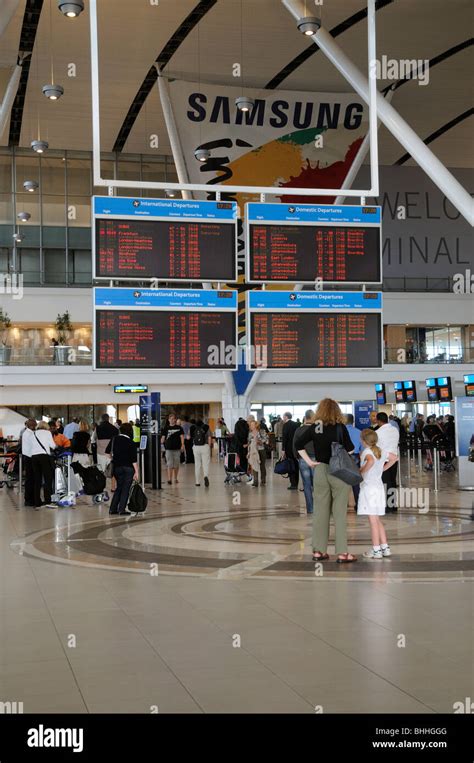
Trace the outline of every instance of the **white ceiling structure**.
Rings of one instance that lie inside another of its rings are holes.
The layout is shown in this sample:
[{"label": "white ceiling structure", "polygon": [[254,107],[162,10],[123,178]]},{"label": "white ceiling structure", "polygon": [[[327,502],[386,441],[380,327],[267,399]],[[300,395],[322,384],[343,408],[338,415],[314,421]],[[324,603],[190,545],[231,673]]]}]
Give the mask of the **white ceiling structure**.
[{"label": "white ceiling structure", "polygon": [[[267,84],[312,42],[297,31],[293,18],[278,0],[217,0],[175,51],[164,70],[166,76],[197,81],[235,85],[231,67],[236,61],[242,64],[244,85],[261,89],[263,98]],[[28,146],[37,135],[39,121],[42,138],[48,140],[51,148],[92,149],[89,20],[88,7],[77,19],[66,19],[57,9],[57,0],[44,0],[33,50],[19,136],[19,146]],[[112,151],[128,111],[150,67],[188,14],[199,5],[198,0],[161,0],[154,6],[151,0],[98,0],[100,41],[102,151]],[[473,0],[389,0],[377,13],[377,55],[397,59],[431,59],[472,38]],[[423,87],[413,80],[395,92],[392,104],[423,140],[472,107],[473,47],[466,47],[430,69],[430,85]],[[319,50],[281,81],[280,89],[314,92],[350,92],[349,85]],[[151,132],[159,133],[160,153],[171,153],[157,90],[154,85],[122,148],[125,153],[151,153],[148,139]],[[30,0],[2,0],[0,7],[0,31],[9,11],[14,13],[0,39],[0,101],[18,56],[25,8]],[[474,167],[472,114],[430,143],[432,150],[447,167]],[[316,8],[312,0],[307,0],[308,14],[321,15],[323,24],[329,31],[365,7],[365,0],[326,0]],[[338,34],[337,42],[360,69],[367,71],[367,29],[365,19]],[[380,164],[391,165],[406,152],[382,125],[379,132]],[[63,85],[66,94],[57,102],[49,102],[41,93],[42,86],[51,80],[51,59],[53,59],[55,81]],[[0,139],[1,147],[11,144],[9,119]],[[67,77],[68,64],[76,64],[77,77]],[[380,81],[380,89],[391,82]]]}]

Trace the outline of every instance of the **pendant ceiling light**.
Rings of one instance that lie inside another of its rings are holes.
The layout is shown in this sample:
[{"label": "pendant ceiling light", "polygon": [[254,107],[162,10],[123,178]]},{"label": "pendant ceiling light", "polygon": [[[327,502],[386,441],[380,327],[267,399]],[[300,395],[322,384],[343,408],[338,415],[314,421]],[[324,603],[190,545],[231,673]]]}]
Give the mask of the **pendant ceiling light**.
[{"label": "pendant ceiling light", "polygon": [[38,189],[39,185],[36,181],[32,180],[25,180],[23,184],[23,188],[27,191],[31,193]]},{"label": "pendant ceiling light", "polygon": [[254,107],[255,103],[254,99],[248,96],[243,95],[244,82],[243,77],[243,59],[244,55],[243,50],[243,0],[241,0],[240,9],[240,14],[241,18],[240,21],[241,43],[240,60],[241,69],[240,74],[242,78],[242,95],[236,98],[235,103],[238,110],[242,112],[248,112]]},{"label": "pendant ceiling light", "polygon": [[306,16],[299,19],[297,23],[297,27],[299,31],[307,36],[311,36],[315,34],[320,29],[321,25],[320,20],[316,17]]},{"label": "pendant ceiling light", "polygon": [[54,67],[53,54],[54,50],[53,39],[53,28],[51,0],[50,1],[49,13],[50,29],[50,35],[49,46],[51,58],[51,84],[47,84],[42,87],[43,94],[50,100],[58,100],[64,93],[64,88],[56,83],[54,80]]},{"label": "pendant ceiling light", "polygon": [[17,218],[21,221],[23,222],[27,222],[30,220],[31,216],[31,214],[27,212],[22,211],[17,214]]},{"label": "pendant ceiling light", "polygon": [[53,84],[48,84],[43,86],[42,91],[47,98],[51,100],[58,100],[64,93],[64,88],[60,85],[52,83]]},{"label": "pendant ceiling light", "polygon": [[58,0],[58,8],[63,14],[69,18],[74,18],[80,15],[84,9],[84,0],[65,1],[67,0]]},{"label": "pendant ceiling light", "polygon": [[210,158],[210,152],[208,149],[202,148],[197,148],[194,153],[197,160],[201,162],[205,162],[206,160]]},{"label": "pendant ceiling light", "polygon": [[33,140],[31,143],[31,147],[35,152],[40,154],[45,152],[49,147],[49,146],[48,142],[41,140]]}]

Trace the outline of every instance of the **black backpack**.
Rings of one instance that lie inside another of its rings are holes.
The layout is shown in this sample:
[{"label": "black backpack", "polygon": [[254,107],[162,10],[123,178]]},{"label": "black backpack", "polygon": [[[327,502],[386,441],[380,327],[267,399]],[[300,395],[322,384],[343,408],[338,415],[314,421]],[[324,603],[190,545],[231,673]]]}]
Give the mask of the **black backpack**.
[{"label": "black backpack", "polygon": [[83,469],[80,475],[83,481],[84,489],[84,493],[87,495],[96,495],[103,492],[106,486],[106,478],[103,472],[96,466],[91,466]]},{"label": "black backpack", "polygon": [[193,444],[197,446],[201,446],[206,444],[207,437],[206,436],[206,431],[201,427],[197,427],[194,433],[193,440]]},{"label": "black backpack", "polygon": [[147,496],[145,494],[140,484],[134,480],[132,484],[129,496],[128,506],[127,507],[129,512],[134,513],[140,513],[145,512],[148,502]]}]

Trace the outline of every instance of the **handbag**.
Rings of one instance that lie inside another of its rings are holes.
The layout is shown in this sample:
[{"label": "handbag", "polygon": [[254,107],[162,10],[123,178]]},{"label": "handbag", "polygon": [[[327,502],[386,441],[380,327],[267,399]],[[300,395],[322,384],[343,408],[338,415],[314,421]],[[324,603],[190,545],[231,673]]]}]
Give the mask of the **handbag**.
[{"label": "handbag", "polygon": [[353,486],[361,483],[363,478],[356,464],[349,454],[345,449],[341,443],[341,429],[338,423],[337,430],[338,442],[331,442],[331,457],[329,461],[329,474],[340,479],[347,484]]},{"label": "handbag", "polygon": [[288,476],[293,473],[294,473],[295,469],[293,461],[287,458],[280,458],[275,464],[274,469],[274,473],[283,476]]}]

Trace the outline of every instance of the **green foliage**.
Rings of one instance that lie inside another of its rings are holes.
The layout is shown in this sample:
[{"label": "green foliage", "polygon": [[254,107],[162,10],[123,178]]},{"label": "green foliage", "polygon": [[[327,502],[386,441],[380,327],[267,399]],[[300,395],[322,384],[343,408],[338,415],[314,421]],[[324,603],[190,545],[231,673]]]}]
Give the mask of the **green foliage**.
[{"label": "green foliage", "polygon": [[69,332],[73,330],[73,327],[71,323],[69,311],[67,311],[61,315],[58,313],[55,323],[55,327],[58,333],[58,341],[60,345],[67,344],[67,341]]}]

